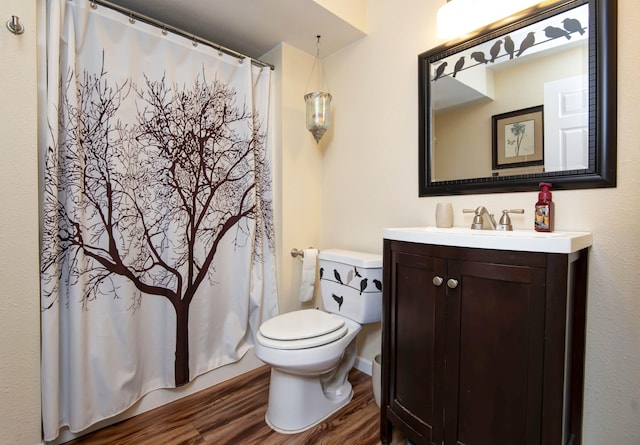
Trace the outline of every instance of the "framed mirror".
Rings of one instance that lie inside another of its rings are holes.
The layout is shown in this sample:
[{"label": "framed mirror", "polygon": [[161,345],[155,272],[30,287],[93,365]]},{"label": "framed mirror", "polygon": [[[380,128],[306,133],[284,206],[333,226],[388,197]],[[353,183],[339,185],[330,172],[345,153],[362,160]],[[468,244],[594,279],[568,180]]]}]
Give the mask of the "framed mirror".
[{"label": "framed mirror", "polygon": [[554,190],[611,187],[616,185],[617,35],[617,0],[565,0],[524,11],[506,23],[497,23],[480,30],[466,40],[451,41],[419,55],[419,196],[529,191],[538,190],[538,182],[552,182]]}]

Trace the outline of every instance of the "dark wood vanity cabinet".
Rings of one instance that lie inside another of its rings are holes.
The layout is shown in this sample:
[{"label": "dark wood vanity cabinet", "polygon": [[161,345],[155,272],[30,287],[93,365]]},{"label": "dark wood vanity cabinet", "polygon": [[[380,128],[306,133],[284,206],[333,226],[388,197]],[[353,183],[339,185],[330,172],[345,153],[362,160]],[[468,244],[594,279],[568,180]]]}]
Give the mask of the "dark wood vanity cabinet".
[{"label": "dark wood vanity cabinet", "polygon": [[558,254],[463,248],[384,240],[381,440],[383,444],[391,443],[392,427],[399,428],[414,444],[487,445],[579,444],[581,437],[587,259],[588,249],[570,254]]}]

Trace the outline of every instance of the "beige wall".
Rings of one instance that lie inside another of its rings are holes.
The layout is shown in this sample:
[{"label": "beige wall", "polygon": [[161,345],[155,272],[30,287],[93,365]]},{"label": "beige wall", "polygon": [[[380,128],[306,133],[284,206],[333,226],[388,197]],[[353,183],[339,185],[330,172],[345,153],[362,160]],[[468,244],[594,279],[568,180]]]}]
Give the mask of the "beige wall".
[{"label": "beige wall", "polygon": [[320,212],[322,165],[322,148],[330,136],[326,135],[317,145],[310,132],[306,131],[304,94],[312,91],[314,84],[309,85],[310,90],[306,91],[308,78],[315,58],[286,44],[282,44],[272,50],[261,59],[274,65],[276,97],[275,110],[276,133],[275,167],[274,171],[275,185],[274,207],[276,224],[278,268],[279,306],[282,313],[303,308],[315,307],[320,304],[316,290],[314,300],[302,304],[298,299],[302,262],[300,258],[292,258],[290,252],[292,248],[302,249],[310,247],[319,248],[321,223]]},{"label": "beige wall", "polygon": [[[2,25],[0,32],[0,52],[2,59],[0,66],[0,90],[2,94],[0,102],[0,273],[1,290],[0,305],[0,431],[2,435],[0,442],[18,444],[35,444],[40,442],[39,318],[38,227],[37,113],[36,56],[36,1],[4,0],[0,4],[0,18]],[[26,30],[22,35],[15,36],[6,29],[5,22],[13,15],[18,15]]]},{"label": "beige wall", "polygon": [[[533,223],[532,209],[537,197],[536,192],[423,198],[418,197],[417,55],[436,45],[435,12],[445,1],[404,0],[397,2],[369,0],[369,36],[326,59],[325,64],[334,96],[336,119],[331,143],[327,144],[323,160],[322,205],[322,245],[381,252],[383,227],[435,225],[435,202],[452,201],[455,210],[454,225],[463,227],[471,223],[470,216],[461,214],[462,208],[486,205],[493,213],[505,208],[527,208],[526,214],[512,217],[516,229],[530,229]],[[640,250],[640,198],[640,147],[637,128],[640,121],[640,26],[640,3],[635,0],[619,0],[618,187],[609,189],[555,192],[557,230],[592,230],[594,239],[590,262],[584,427],[585,445],[637,445],[640,441]],[[378,346],[379,335],[370,334],[360,349],[362,354],[371,355]]]}]

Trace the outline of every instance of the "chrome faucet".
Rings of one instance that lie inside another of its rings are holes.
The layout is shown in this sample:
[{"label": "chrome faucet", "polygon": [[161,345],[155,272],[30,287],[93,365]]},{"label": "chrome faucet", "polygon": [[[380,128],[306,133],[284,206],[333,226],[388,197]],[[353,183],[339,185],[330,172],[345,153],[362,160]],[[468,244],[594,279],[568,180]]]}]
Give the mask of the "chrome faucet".
[{"label": "chrome faucet", "polygon": [[471,225],[471,229],[492,230],[496,230],[496,222],[493,215],[489,213],[485,206],[478,206],[475,210],[471,209],[463,209],[463,213],[474,213],[475,215],[473,221]]},{"label": "chrome faucet", "polygon": [[502,211],[503,213],[499,223],[496,222],[492,213],[491,215],[484,206],[480,206],[475,209],[463,209],[463,213],[474,213],[475,215],[470,229],[488,230],[509,231],[513,230],[510,218],[509,217],[509,213],[516,213],[523,214],[525,209],[512,209],[508,210],[506,209]]}]

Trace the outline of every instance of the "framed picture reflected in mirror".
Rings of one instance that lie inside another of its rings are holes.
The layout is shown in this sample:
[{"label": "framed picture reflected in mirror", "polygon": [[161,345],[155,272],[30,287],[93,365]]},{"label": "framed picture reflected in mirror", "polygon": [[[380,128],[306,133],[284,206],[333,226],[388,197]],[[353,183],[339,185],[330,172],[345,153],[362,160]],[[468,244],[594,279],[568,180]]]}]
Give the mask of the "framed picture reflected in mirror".
[{"label": "framed picture reflected in mirror", "polygon": [[499,169],[532,166],[544,164],[544,139],[543,116],[543,106],[541,105],[492,116],[492,151],[493,169]]}]

